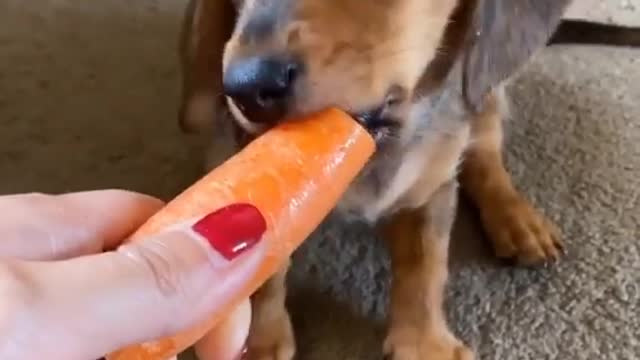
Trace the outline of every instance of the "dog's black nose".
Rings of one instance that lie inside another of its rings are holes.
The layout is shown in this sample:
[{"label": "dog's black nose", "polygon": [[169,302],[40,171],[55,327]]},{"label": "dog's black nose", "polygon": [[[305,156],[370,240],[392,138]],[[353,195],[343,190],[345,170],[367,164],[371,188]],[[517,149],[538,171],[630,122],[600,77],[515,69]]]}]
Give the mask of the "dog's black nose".
[{"label": "dog's black nose", "polygon": [[252,57],[230,63],[223,77],[223,83],[225,95],[229,96],[250,121],[260,123],[275,123],[285,114],[288,101],[293,93],[293,88],[300,69],[300,64],[291,58],[279,57]]}]

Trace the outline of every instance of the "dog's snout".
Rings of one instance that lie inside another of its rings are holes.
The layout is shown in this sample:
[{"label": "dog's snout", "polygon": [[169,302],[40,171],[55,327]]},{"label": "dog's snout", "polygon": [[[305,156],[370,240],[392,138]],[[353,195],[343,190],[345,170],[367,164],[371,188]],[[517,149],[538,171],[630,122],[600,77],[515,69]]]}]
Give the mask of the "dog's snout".
[{"label": "dog's snout", "polygon": [[231,62],[224,73],[223,82],[225,95],[229,97],[252,122],[265,123],[273,123],[283,116],[286,110],[287,103],[293,94],[293,89],[300,70],[299,62],[287,57],[252,57]]}]

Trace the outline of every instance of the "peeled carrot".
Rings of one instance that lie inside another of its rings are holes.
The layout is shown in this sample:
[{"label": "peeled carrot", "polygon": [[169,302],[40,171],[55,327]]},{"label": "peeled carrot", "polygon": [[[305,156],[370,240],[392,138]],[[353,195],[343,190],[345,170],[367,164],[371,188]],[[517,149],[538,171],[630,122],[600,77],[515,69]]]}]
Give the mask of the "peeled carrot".
[{"label": "peeled carrot", "polygon": [[227,309],[221,309],[197,326],[174,336],[125,348],[107,356],[107,360],[166,360],[172,358],[198,341],[238,304],[246,299],[274,274],[293,252],[315,229],[334,207],[351,182],[362,169],[375,149],[375,144],[371,136],[358,123],[345,113],[336,109],[330,109],[303,119],[283,123],[262,135],[166,205],[130,237],[129,241],[135,241],[158,232],[173,224],[200,216],[231,203],[246,202],[253,204],[261,211],[267,221],[267,227],[263,241],[269,241],[269,250],[258,272]]}]

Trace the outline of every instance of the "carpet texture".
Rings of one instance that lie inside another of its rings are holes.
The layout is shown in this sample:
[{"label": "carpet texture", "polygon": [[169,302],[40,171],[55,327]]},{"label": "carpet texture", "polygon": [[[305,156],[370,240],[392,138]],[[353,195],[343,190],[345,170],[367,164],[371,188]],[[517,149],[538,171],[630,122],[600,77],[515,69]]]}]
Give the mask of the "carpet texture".
[{"label": "carpet texture", "polygon": [[[473,213],[463,203],[454,234],[451,281],[448,292],[448,313],[454,331],[477,351],[479,359],[531,360],[554,359],[593,360],[640,359],[640,50],[559,46],[542,51],[510,87],[513,103],[506,147],[508,165],[518,187],[562,228],[569,253],[560,263],[547,269],[526,270],[502,266],[493,259]],[[185,2],[176,0],[116,0],[95,2],[63,0],[0,0],[0,193],[37,191],[58,192],[111,187],[124,188],[148,193],[167,199],[198,177],[203,156],[199,140],[179,135],[175,121],[179,86],[175,41]],[[295,255],[289,302],[299,341],[299,358],[313,360],[379,359],[388,286],[388,260],[379,240],[363,225],[346,225],[331,217]],[[568,15],[640,25],[640,1],[582,0]]]}]

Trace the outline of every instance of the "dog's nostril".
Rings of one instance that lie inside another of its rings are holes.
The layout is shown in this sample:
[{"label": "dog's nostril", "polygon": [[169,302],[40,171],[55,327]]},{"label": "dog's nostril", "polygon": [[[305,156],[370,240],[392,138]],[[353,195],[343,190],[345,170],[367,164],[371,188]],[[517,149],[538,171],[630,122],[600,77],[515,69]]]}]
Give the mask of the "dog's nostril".
[{"label": "dog's nostril", "polygon": [[282,70],[283,74],[280,76],[276,75],[274,83],[272,86],[268,86],[258,89],[257,94],[257,101],[259,105],[267,107],[276,105],[274,103],[287,97],[291,94],[292,89],[291,89],[297,76],[298,66],[294,63],[289,63]]},{"label": "dog's nostril", "polygon": [[285,71],[286,71],[286,76],[285,76],[287,84],[293,84],[297,77],[298,76],[299,66],[297,62],[291,62],[287,63]]},{"label": "dog's nostril", "polygon": [[253,57],[232,62],[224,73],[223,84],[225,94],[233,99],[242,109],[256,114],[252,121],[262,121],[264,112],[273,113],[276,108],[284,108],[288,99],[293,93],[293,88],[299,73],[299,64],[293,59],[286,57]]}]

